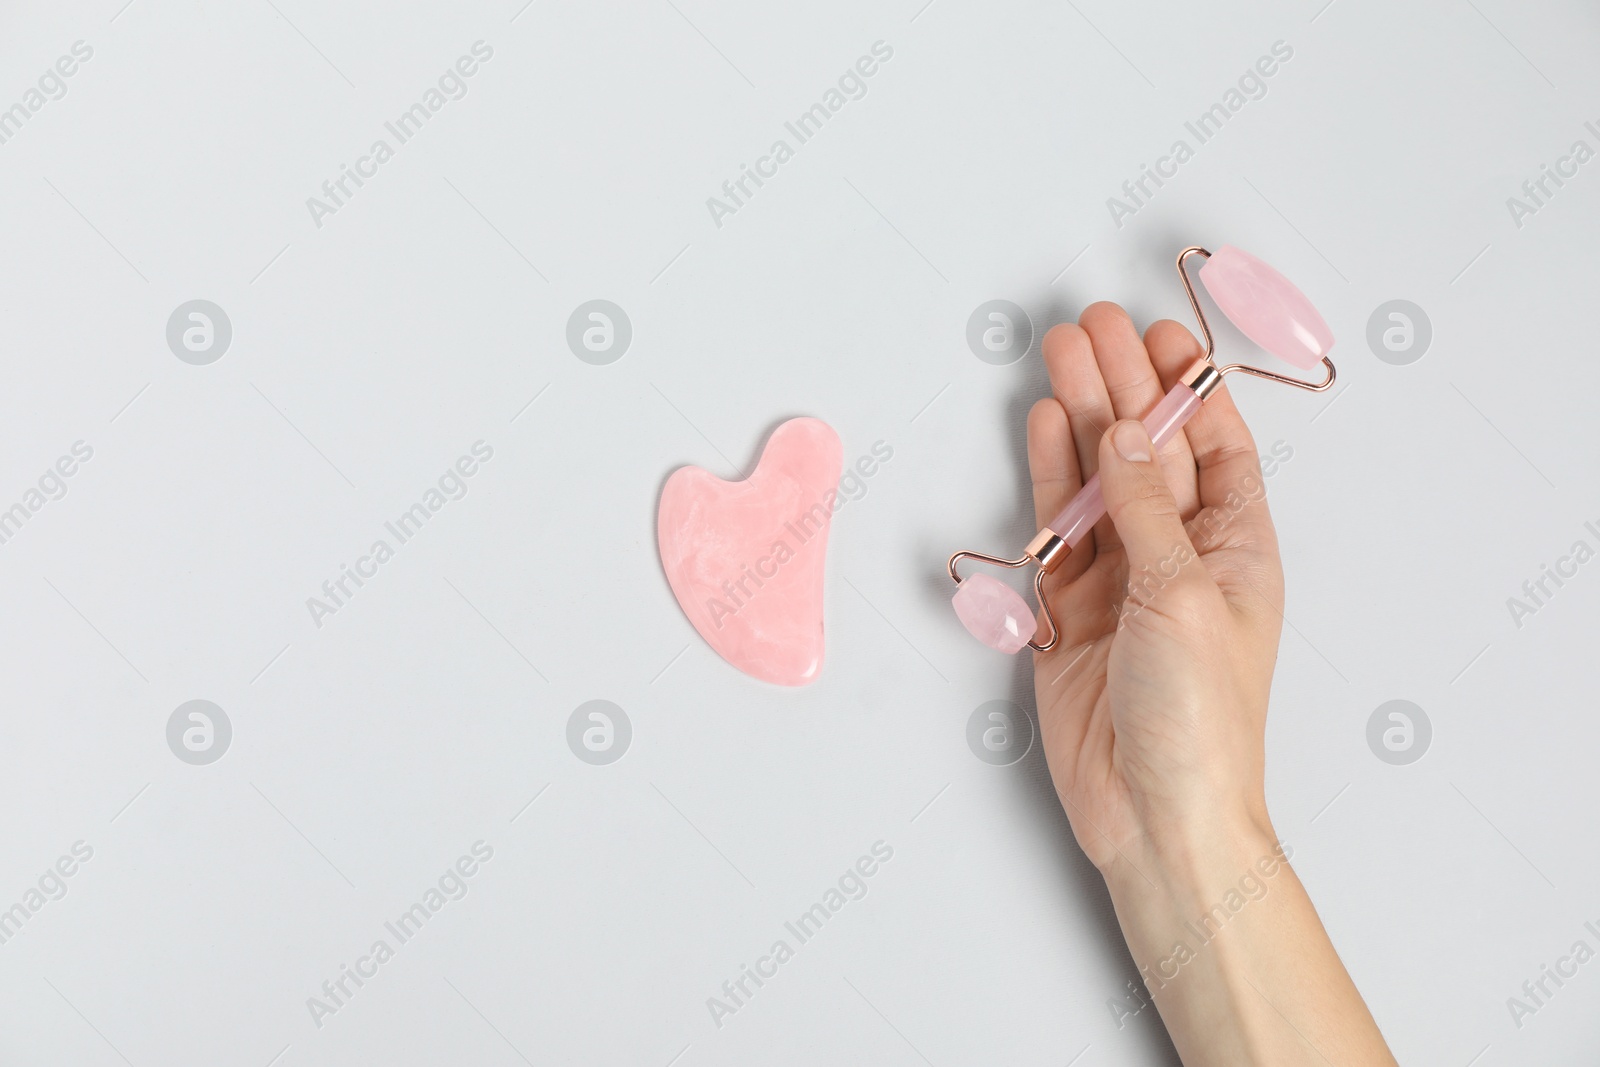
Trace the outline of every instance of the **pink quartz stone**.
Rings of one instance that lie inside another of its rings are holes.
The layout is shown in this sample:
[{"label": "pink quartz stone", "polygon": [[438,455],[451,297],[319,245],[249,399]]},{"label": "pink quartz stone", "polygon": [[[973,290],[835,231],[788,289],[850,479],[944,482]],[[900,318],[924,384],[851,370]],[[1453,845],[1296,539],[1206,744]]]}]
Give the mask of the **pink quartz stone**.
[{"label": "pink quartz stone", "polygon": [[1198,271],[1202,282],[1223,313],[1250,339],[1269,352],[1302,369],[1314,368],[1334,345],[1334,337],[1320,314],[1300,290],[1267,263],[1229,244],[1216,251]]},{"label": "pink quartz stone", "polygon": [[1020,651],[1034,635],[1036,626],[1034,613],[1024,598],[1009,586],[990,575],[977,572],[961,582],[953,598],[954,609],[960,620],[972,635],[990,647],[1007,654],[1014,654]]},{"label": "pink quartz stone", "polygon": [[728,482],[692,465],[678,469],[668,478],[661,495],[658,514],[658,545],[664,572],[683,611],[706,642],[734,667],[757,679],[785,686],[807,685],[819,676],[824,656],[824,563],[832,513],[838,502],[843,450],[837,433],[825,423],[813,418],[795,418],[774,430],[753,473],[744,481]]}]

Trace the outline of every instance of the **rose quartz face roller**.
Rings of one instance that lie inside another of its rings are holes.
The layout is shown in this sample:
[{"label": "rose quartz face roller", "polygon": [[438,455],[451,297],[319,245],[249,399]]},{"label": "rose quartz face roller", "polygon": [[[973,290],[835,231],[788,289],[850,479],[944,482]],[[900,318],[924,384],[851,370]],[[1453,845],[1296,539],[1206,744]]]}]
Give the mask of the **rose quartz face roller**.
[{"label": "rose quartz face roller", "polygon": [[[1205,355],[1183,372],[1178,382],[1142,421],[1158,449],[1188,421],[1229,372],[1239,372],[1312,391],[1325,391],[1334,383],[1336,371],[1327,354],[1335,341],[1323,318],[1299,289],[1266,263],[1233,246],[1223,246],[1214,254],[1198,246],[1185,249],[1177,256],[1177,269],[1205,339]],[[1098,474],[1092,477],[1053,520],[1036,535],[1018,559],[1005,559],[965,550],[951,555],[947,569],[958,587],[952,601],[959,619],[976,638],[998,651],[1013,655],[1026,646],[1043,653],[1056,645],[1058,629],[1043,590],[1044,578],[1058,568],[1106,511]],[[1319,384],[1284,376],[1244,364],[1214,365],[1214,340],[1184,265],[1191,255],[1205,258],[1199,277],[1218,307],[1249,339],[1300,370],[1324,365],[1327,374]],[[1043,617],[1045,640],[1036,639],[1036,615],[1022,596],[993,576],[978,573],[963,580],[957,566],[963,557],[1010,569],[1038,564],[1033,584]]]}]

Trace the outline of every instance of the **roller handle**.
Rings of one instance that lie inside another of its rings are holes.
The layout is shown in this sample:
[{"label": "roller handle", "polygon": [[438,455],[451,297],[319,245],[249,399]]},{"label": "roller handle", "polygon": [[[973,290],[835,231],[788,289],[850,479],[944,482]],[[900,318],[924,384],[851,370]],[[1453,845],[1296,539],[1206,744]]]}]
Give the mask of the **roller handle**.
[{"label": "roller handle", "polygon": [[[1099,474],[1095,473],[1047,527],[1065,541],[1069,547],[1075,548],[1106,512]],[[1149,414],[1142,420],[1157,451],[1201,408],[1202,398],[1187,385],[1180,383],[1174,386]]]}]

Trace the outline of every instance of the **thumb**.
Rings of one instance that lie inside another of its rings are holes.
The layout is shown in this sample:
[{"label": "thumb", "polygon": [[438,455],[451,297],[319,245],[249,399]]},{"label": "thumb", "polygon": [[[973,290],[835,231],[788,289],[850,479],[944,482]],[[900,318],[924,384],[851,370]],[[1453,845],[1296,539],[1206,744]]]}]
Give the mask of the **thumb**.
[{"label": "thumb", "polygon": [[1099,473],[1108,514],[1126,550],[1131,573],[1143,569],[1166,571],[1197,556],[1185,530],[1177,504],[1164,478],[1158,454],[1144,425],[1135,419],[1118,421],[1101,440],[1099,451]]}]

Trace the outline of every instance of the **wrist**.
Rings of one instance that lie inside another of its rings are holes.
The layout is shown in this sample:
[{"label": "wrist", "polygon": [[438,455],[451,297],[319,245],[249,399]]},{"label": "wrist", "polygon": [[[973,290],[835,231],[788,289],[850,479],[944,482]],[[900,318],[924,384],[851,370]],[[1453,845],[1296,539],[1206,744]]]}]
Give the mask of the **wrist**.
[{"label": "wrist", "polygon": [[1122,852],[1103,872],[1114,900],[1169,905],[1185,911],[1208,908],[1245,880],[1248,889],[1256,880],[1274,877],[1287,862],[1289,850],[1280,844],[1263,805],[1251,803],[1225,808],[1207,806],[1179,817],[1145,819],[1139,847]]},{"label": "wrist", "polygon": [[1227,970],[1228,950],[1211,947],[1226,929],[1253,926],[1275,906],[1266,898],[1281,893],[1280,886],[1298,884],[1287,863],[1291,850],[1280,844],[1264,817],[1242,816],[1187,821],[1147,835],[1142,848],[1127,851],[1103,871],[1124,934],[1146,988],[1161,1002],[1182,974],[1201,974],[1220,980]]}]

